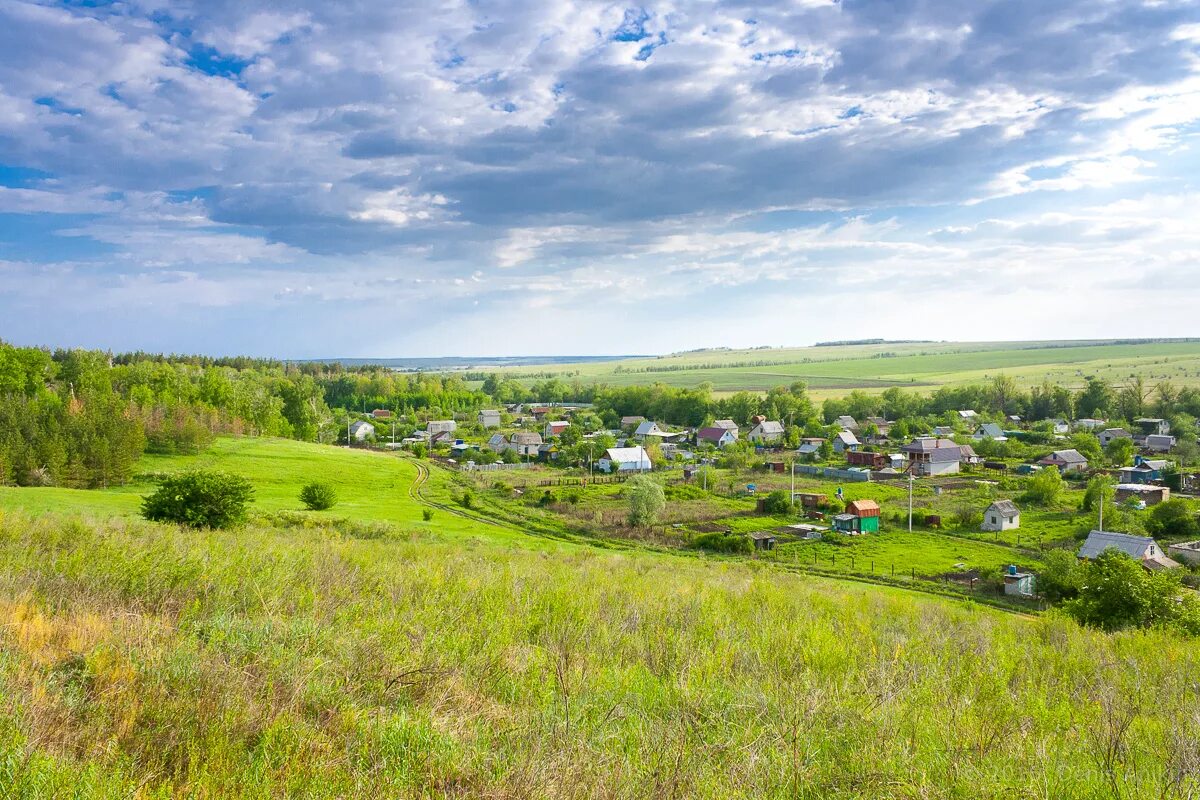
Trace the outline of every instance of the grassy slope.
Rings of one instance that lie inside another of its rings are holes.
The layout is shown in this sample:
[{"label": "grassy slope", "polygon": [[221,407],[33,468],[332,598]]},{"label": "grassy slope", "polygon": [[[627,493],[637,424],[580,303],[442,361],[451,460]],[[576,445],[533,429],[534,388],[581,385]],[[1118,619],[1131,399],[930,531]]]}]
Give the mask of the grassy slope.
[{"label": "grassy slope", "polygon": [[[549,366],[534,371],[617,385],[633,385],[657,381],[676,386],[691,386],[709,380],[717,391],[760,390],[805,379],[818,396],[838,396],[855,387],[880,390],[890,385],[902,386],[957,385],[976,382],[1001,371],[1028,385],[1047,379],[1073,386],[1082,385],[1084,375],[1099,375],[1118,382],[1137,372],[1153,382],[1166,377],[1179,384],[1200,384],[1200,343],[1104,344],[1063,347],[1040,346],[1036,343],[948,343],[944,344],[887,345],[700,352],[660,358]],[[633,370],[668,366],[682,369],[666,372],[618,372],[618,368]],[[765,366],[706,366],[749,361],[771,362]],[[530,368],[512,368],[518,375]],[[879,358],[885,352],[896,356]]]},{"label": "grassy slope", "polygon": [[[0,794],[15,797],[89,797],[166,796],[819,797],[1108,797],[1175,797],[1153,782],[1187,758],[1198,732],[1193,680],[1200,654],[1192,644],[1156,634],[1101,635],[1055,618],[1030,620],[912,596],[722,563],[576,550],[548,554],[421,533],[363,542],[332,530],[255,528],[233,533],[200,533],[118,520],[96,526],[0,513]],[[1121,759],[1105,757],[1116,735]]]}]

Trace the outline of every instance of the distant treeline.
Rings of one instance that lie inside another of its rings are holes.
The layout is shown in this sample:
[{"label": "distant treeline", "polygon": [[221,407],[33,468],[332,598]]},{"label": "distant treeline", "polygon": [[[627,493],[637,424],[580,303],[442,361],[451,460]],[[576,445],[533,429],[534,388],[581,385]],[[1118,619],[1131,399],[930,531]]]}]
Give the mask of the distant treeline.
[{"label": "distant treeline", "polygon": [[934,343],[934,340],[893,340],[877,338],[875,339],[843,340],[822,342],[815,343],[813,347],[854,346],[888,344],[925,344]]}]

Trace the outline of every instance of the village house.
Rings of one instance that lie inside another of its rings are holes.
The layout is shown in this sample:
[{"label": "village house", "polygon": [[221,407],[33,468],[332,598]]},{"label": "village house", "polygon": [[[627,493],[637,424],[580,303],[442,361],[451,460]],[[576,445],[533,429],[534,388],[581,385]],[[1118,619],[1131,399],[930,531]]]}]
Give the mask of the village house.
[{"label": "village house", "polygon": [[857,451],[862,445],[851,430],[842,430],[835,435],[832,442],[833,448],[836,453],[844,453],[850,451]]},{"label": "village house", "polygon": [[931,434],[935,437],[952,437],[955,433],[955,429],[951,426],[935,426]]},{"label": "village house", "polygon": [[976,464],[981,463],[982,459],[976,452],[971,445],[961,445],[960,447],[962,464]]},{"label": "village house", "polygon": [[851,431],[857,431],[859,428],[859,424],[852,416],[846,415],[841,415],[834,422],[844,430]]},{"label": "village house", "polygon": [[854,466],[863,466],[874,469],[881,469],[891,466],[890,461],[887,455],[883,453],[860,451],[847,451],[845,454],[848,464]]},{"label": "village house", "polygon": [[756,550],[773,550],[777,541],[777,537],[773,533],[760,531],[750,533],[749,536]]},{"label": "village house", "polygon": [[1090,431],[1095,431],[1103,428],[1106,424],[1106,420],[1091,418],[1081,418],[1076,420],[1074,424],[1076,429]]},{"label": "village house", "polygon": [[356,421],[349,426],[349,435],[353,440],[361,442],[369,439],[374,438],[376,432],[374,426],[369,423],[361,421]]},{"label": "village house", "polygon": [[508,443],[506,437],[501,433],[494,433],[488,440],[485,446],[490,450],[501,455],[507,449]]},{"label": "village house", "polygon": [[1100,432],[1097,436],[1102,447],[1106,447],[1114,440],[1118,438],[1125,438],[1132,439],[1131,434],[1122,428],[1109,428]]},{"label": "village house", "polygon": [[653,465],[648,454],[644,448],[640,446],[619,448],[609,448],[606,453],[597,463],[597,468],[604,472],[641,472],[650,471]]},{"label": "village house", "polygon": [[973,438],[978,441],[985,439],[991,439],[998,442],[1008,441],[1004,431],[998,423],[985,423],[976,429]]},{"label": "village house", "polygon": [[1150,571],[1179,567],[1178,563],[1166,555],[1152,537],[1136,536],[1122,533],[1092,530],[1076,555],[1081,559],[1095,559],[1107,549],[1114,549],[1125,554],[1138,561]]},{"label": "village house", "polygon": [[646,421],[645,416],[635,415],[633,416],[623,416],[620,421],[621,428],[634,428]]},{"label": "village house", "polygon": [[784,428],[781,422],[762,420],[757,423],[747,435],[747,439],[757,444],[768,444],[780,441],[784,435]]},{"label": "village house", "polygon": [[999,500],[992,503],[985,511],[981,530],[995,532],[1019,528],[1020,524],[1020,511],[1017,505],[1011,500]]},{"label": "village house", "polygon": [[1162,479],[1162,471],[1171,463],[1166,460],[1146,459],[1140,456],[1135,456],[1134,466],[1122,467],[1119,474],[1120,483],[1130,483],[1145,484]]},{"label": "village house", "polygon": [[1086,471],[1088,467],[1087,459],[1075,449],[1068,449],[1055,451],[1039,460],[1037,463],[1044,466],[1053,466],[1058,468],[1061,473],[1077,473]]},{"label": "village house", "polygon": [[455,420],[440,420],[438,421],[431,421],[427,423],[426,432],[431,436],[444,432],[454,432],[457,426]]},{"label": "village house", "polygon": [[879,531],[880,507],[876,501],[868,499],[853,500],[846,505],[846,512],[833,516],[833,529],[840,532],[851,534],[861,534]]},{"label": "village house", "polygon": [[888,434],[893,423],[885,418],[877,416],[871,416],[866,418],[867,425],[874,425],[881,435],[886,437]]},{"label": "village house", "polygon": [[950,474],[959,472],[962,455],[961,447],[950,439],[921,437],[902,448],[908,457],[908,467],[915,475],[926,476]]},{"label": "village house", "polygon": [[713,426],[699,429],[696,434],[696,441],[697,445],[704,443],[712,444],[720,448],[725,447],[736,442],[737,440],[736,432],[725,428]]},{"label": "village house", "polygon": [[570,422],[566,420],[557,420],[547,422],[544,427],[543,436],[546,439],[557,437],[570,426]]},{"label": "village house", "polygon": [[393,415],[393,411],[386,409],[374,409],[371,413],[372,417],[377,420],[384,420],[391,419]]},{"label": "village house", "polygon": [[1200,541],[1193,541],[1173,544],[1168,546],[1168,556],[1173,558],[1179,561],[1194,565],[1200,565]]},{"label": "village house", "polygon": [[797,455],[803,457],[813,457],[818,456],[821,448],[820,441],[816,441],[806,440],[801,443],[797,450]]},{"label": "village house", "polygon": [[711,427],[721,428],[733,432],[735,439],[739,432],[739,427],[732,419],[722,419],[714,421]]},{"label": "village house", "polygon": [[501,423],[501,412],[498,410],[479,410],[477,420],[479,425],[485,428],[490,428],[499,427]]},{"label": "village house", "polygon": [[1138,418],[1133,421],[1134,425],[1142,435],[1146,436],[1153,435],[1166,435],[1170,433],[1170,425],[1167,420],[1160,418]]},{"label": "village house", "polygon": [[1147,451],[1164,453],[1169,451],[1176,445],[1176,438],[1170,435],[1152,434],[1145,437],[1142,447]]},{"label": "village house", "polygon": [[509,439],[508,449],[520,456],[537,457],[539,449],[544,442],[540,434],[533,432],[522,431],[513,433]]},{"label": "village house", "polygon": [[659,426],[656,422],[650,421],[643,421],[636,428],[634,435],[644,440],[646,437],[664,437],[671,434]]},{"label": "village house", "polygon": [[967,409],[965,410],[960,410],[956,412],[959,418],[966,421],[971,421],[977,418],[978,414],[973,410]]},{"label": "village house", "polygon": [[1065,420],[1060,418],[1049,419],[1048,421],[1054,434],[1066,434],[1070,432],[1070,424]]}]

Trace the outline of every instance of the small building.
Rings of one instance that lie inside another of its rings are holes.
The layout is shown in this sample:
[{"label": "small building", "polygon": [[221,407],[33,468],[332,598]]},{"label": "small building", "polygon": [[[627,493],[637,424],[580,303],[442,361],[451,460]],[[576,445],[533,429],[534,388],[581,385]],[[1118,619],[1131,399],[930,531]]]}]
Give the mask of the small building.
[{"label": "small building", "polygon": [[1102,429],[1106,424],[1106,420],[1091,418],[1082,418],[1075,420],[1074,426],[1077,430],[1094,431]]},{"label": "small building", "polygon": [[1127,431],[1122,428],[1107,428],[1099,433],[1097,436],[1102,447],[1106,447],[1114,440],[1120,438],[1132,439],[1132,435]]},{"label": "small building", "polygon": [[508,449],[520,456],[537,457],[539,454],[539,449],[544,442],[540,434],[526,431],[513,433],[509,438]]},{"label": "small building", "polygon": [[971,409],[967,409],[965,410],[960,410],[956,412],[959,418],[968,421],[972,421],[978,417],[977,413]]},{"label": "small building", "polygon": [[875,469],[882,469],[890,466],[890,461],[888,456],[884,453],[880,453],[861,451],[849,451],[845,453],[848,464],[856,466],[863,466]]},{"label": "small building", "polygon": [[377,420],[387,420],[393,418],[393,412],[388,409],[374,409],[371,413],[372,417]]},{"label": "small building", "polygon": [[803,508],[821,508],[828,505],[828,498],[825,494],[809,492],[795,492],[793,495],[793,502],[799,503]]},{"label": "small building", "polygon": [[1170,489],[1166,486],[1132,483],[1120,483],[1116,485],[1114,498],[1115,502],[1141,501],[1146,506],[1155,505],[1167,501],[1170,497]]},{"label": "small building", "polygon": [[961,457],[961,463],[973,465],[981,463],[982,459],[976,452],[971,445],[960,445]]},{"label": "small building", "polygon": [[981,530],[995,532],[1020,528],[1020,511],[1017,505],[1011,500],[999,500],[992,503],[985,511]]},{"label": "small building", "polygon": [[352,440],[361,442],[370,439],[374,438],[376,431],[374,426],[369,423],[362,421],[356,421],[349,426],[349,435]]},{"label": "small building", "polygon": [[1081,559],[1094,559],[1106,550],[1115,549],[1142,563],[1147,569],[1154,570],[1178,567],[1178,563],[1166,556],[1153,538],[1112,532],[1092,530],[1076,555]]},{"label": "small building", "polygon": [[605,472],[641,472],[650,471],[653,466],[647,451],[641,446],[618,448],[609,448],[603,457],[598,460],[597,468]]},{"label": "small building", "polygon": [[784,435],[784,428],[781,422],[764,420],[757,423],[747,435],[747,439],[757,444],[770,444],[780,441]]},{"label": "small building", "polygon": [[985,423],[977,428],[973,436],[974,440],[981,441],[988,438],[998,442],[1007,441],[1007,437],[999,424],[995,423]]},{"label": "small building", "polygon": [[777,540],[775,535],[769,532],[753,532],[749,534],[755,550],[773,550]]},{"label": "small building", "polygon": [[720,428],[731,431],[736,439],[739,432],[739,427],[732,419],[722,419],[714,421],[711,427]]},{"label": "small building", "polygon": [[851,431],[855,431],[859,430],[859,424],[851,415],[842,415],[835,420],[835,424],[839,426],[842,430]]},{"label": "small building", "polygon": [[489,410],[479,410],[477,418],[478,424],[485,428],[490,428],[499,427],[501,423],[501,412],[498,410]]},{"label": "small building", "polygon": [[1051,431],[1055,434],[1066,434],[1070,432],[1070,424],[1065,419],[1059,418],[1053,418],[1048,421],[1051,427]]},{"label": "small building", "polygon": [[841,430],[833,438],[832,442],[833,448],[836,453],[843,453],[856,451],[860,448],[861,444],[852,431],[848,430]]},{"label": "small building", "polygon": [[865,499],[852,501],[847,504],[845,513],[837,515],[833,518],[834,529],[838,531],[853,534],[863,534],[879,531],[880,506],[873,500]]},{"label": "small building", "polygon": [[1077,473],[1086,471],[1088,467],[1088,460],[1075,449],[1068,449],[1055,451],[1039,460],[1038,464],[1045,466],[1052,466],[1058,468],[1061,473]]},{"label": "small building", "polygon": [[1160,434],[1151,434],[1146,436],[1143,445],[1144,449],[1151,452],[1157,452],[1164,453],[1170,451],[1176,444],[1176,437],[1170,435]]},{"label": "small building", "polygon": [[1170,425],[1167,420],[1160,418],[1138,418],[1132,422],[1144,436],[1155,435],[1166,435],[1170,433]]},{"label": "small building", "polygon": [[908,456],[908,467],[916,475],[926,476],[959,473],[962,454],[961,446],[949,439],[921,437],[902,448]]},{"label": "small building", "polygon": [[1194,565],[1200,565],[1200,541],[1187,542],[1172,544],[1168,546],[1168,556],[1173,558],[1179,561]]},{"label": "small building", "polygon": [[1161,480],[1163,471],[1170,463],[1166,460],[1146,459],[1137,455],[1133,466],[1121,467],[1119,474],[1120,483],[1143,484]]},{"label": "small building", "polygon": [[622,429],[635,428],[646,420],[645,416],[636,415],[631,416],[623,416],[620,421],[620,425]]},{"label": "small building", "polygon": [[648,437],[664,437],[671,434],[659,426],[656,422],[650,421],[643,421],[637,425],[633,435],[644,439]]},{"label": "small building", "polygon": [[426,432],[431,435],[444,432],[449,433],[454,432],[457,426],[454,420],[429,421],[426,426]]},{"label": "small building", "polygon": [[813,442],[803,442],[797,450],[797,454],[802,457],[815,456],[819,455],[820,449],[820,445]]},{"label": "small building", "polygon": [[1020,572],[1015,565],[1010,565],[1004,575],[1004,593],[1011,596],[1032,597],[1034,593],[1035,579],[1031,573]]},{"label": "small building", "polygon": [[488,440],[485,446],[490,450],[499,454],[504,452],[508,447],[508,443],[506,437],[501,433],[494,433]]},{"label": "small building", "polygon": [[557,420],[547,422],[544,427],[543,436],[546,439],[557,437],[570,426],[570,422],[566,420]]},{"label": "small building", "polygon": [[935,437],[951,437],[955,435],[955,428],[952,426],[941,425],[933,427],[932,434]]},{"label": "small building", "polygon": [[714,426],[699,429],[696,434],[696,444],[709,443],[721,448],[737,442],[737,436],[736,429],[732,430],[714,425]]}]

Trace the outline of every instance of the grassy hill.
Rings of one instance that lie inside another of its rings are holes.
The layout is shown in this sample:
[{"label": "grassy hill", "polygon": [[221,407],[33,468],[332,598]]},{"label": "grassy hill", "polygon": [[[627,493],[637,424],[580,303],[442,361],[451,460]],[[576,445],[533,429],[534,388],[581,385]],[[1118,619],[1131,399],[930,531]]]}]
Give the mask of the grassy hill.
[{"label": "grassy hill", "polygon": [[1168,378],[1179,385],[1200,385],[1200,341],[1134,343],[1076,342],[923,343],[700,351],[654,358],[498,370],[533,382],[535,374],[623,386],[659,381],[674,386],[694,386],[707,380],[719,392],[746,390],[760,391],[804,379],[817,397],[840,396],[855,388],[880,391],[889,387],[930,387],[976,383],[1001,371],[1027,385],[1046,381],[1078,388],[1087,375],[1098,375],[1119,383],[1136,373],[1152,382]]},{"label": "grassy hill", "polygon": [[579,549],[539,552],[413,528],[363,540],[351,528],[257,527],[231,532],[197,532],[119,519],[95,523],[0,512],[0,786],[5,797],[350,796],[439,797],[1181,797],[1196,786],[1194,748],[1200,720],[1193,681],[1200,659],[1195,645],[1153,632],[1103,635],[1054,617],[1028,619],[873,587],[861,587],[724,562]]}]

